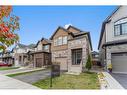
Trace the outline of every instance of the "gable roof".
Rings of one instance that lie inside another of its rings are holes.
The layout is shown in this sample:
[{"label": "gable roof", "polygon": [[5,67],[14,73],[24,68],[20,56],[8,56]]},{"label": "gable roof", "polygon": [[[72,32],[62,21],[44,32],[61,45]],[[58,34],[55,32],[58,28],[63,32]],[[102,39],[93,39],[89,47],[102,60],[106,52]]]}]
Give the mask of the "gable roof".
[{"label": "gable roof", "polygon": [[14,50],[18,44],[19,48],[25,49],[26,48],[28,48],[33,49],[35,46],[35,44],[26,45],[19,43],[18,42],[14,48],[12,48],[11,52],[14,52]]},{"label": "gable roof", "polygon": [[91,39],[90,32],[86,32],[82,31],[82,30],[70,25],[67,29],[68,31],[70,27],[71,28],[72,28],[78,31],[81,31],[78,33],[74,33],[70,32],[70,34],[74,37],[85,35],[89,36],[88,37],[88,38],[90,44],[91,50],[93,50],[92,45]]},{"label": "gable roof", "polygon": [[20,47],[18,48],[26,48],[27,46],[23,44],[20,43],[16,44]]},{"label": "gable roof", "polygon": [[36,48],[38,45],[40,41],[40,39],[35,46],[34,48]]},{"label": "gable roof", "polygon": [[59,26],[50,38],[51,41],[59,29],[61,29],[67,32],[67,33],[71,32],[66,29],[60,26]]},{"label": "gable roof", "polygon": [[51,40],[44,38],[42,39],[41,40],[41,41],[45,40],[47,43],[51,44]]},{"label": "gable roof", "polygon": [[[59,26],[50,38],[50,40],[52,40],[54,36],[57,32],[60,28],[61,29],[67,32],[68,33],[74,35],[72,34],[76,34],[78,33],[73,33],[70,31],[69,30],[70,28],[74,28],[73,29],[78,31],[83,32],[83,31],[71,25],[66,29],[62,27],[60,26]],[[79,32],[79,34],[80,34],[80,33]]]},{"label": "gable roof", "polygon": [[38,41],[36,45],[33,47],[36,48],[38,46],[39,42],[43,41],[44,40],[48,43],[49,43],[50,45],[51,41],[43,37],[42,38],[42,39]]},{"label": "gable roof", "polygon": [[106,18],[102,24],[101,32],[99,41],[98,48],[99,49],[101,42],[101,41],[103,37],[104,32],[106,23],[110,22],[110,20],[109,19],[119,10],[121,6],[119,6]]},{"label": "gable roof", "polygon": [[30,48],[33,48],[37,45],[33,44],[31,44],[26,47]]},{"label": "gable roof", "polygon": [[[90,32],[85,32],[75,27],[70,25],[70,26],[66,29],[60,26],[59,26],[51,37],[50,40],[52,40],[54,36],[57,32],[60,28],[61,29],[68,33],[69,34],[73,36],[71,37],[76,37],[84,35],[87,35],[88,37],[91,49],[92,51],[92,46],[91,39]],[[73,33],[67,29],[69,29],[70,28],[72,28],[78,31],[81,31],[78,33]]]},{"label": "gable roof", "polygon": [[15,48],[16,49],[17,44],[19,47],[20,48],[26,48],[26,45],[19,43],[17,43],[14,47],[13,49],[12,47],[12,51],[13,53]]},{"label": "gable roof", "polygon": [[67,28],[68,31],[71,27],[72,28],[75,30],[82,32],[83,31],[71,25]]}]

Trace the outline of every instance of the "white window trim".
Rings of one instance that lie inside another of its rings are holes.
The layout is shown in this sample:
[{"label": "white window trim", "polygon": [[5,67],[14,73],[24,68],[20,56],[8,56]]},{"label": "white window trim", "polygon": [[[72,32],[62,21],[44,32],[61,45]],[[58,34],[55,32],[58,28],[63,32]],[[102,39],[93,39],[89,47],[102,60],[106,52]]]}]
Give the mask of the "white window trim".
[{"label": "white window trim", "polygon": [[[127,23],[127,18],[122,18],[124,19],[121,19],[115,22],[114,24],[114,36],[116,36],[127,35],[127,33],[122,31],[122,25],[126,23]],[[116,34],[115,31],[116,33],[115,28],[116,30],[115,26],[119,26],[120,27],[119,34]]]}]

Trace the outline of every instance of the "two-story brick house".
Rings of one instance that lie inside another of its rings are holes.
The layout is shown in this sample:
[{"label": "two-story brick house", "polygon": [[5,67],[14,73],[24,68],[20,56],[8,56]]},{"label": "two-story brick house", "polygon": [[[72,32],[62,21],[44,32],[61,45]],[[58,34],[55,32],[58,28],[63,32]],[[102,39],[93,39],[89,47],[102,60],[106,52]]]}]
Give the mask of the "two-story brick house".
[{"label": "two-story brick house", "polygon": [[39,40],[34,48],[35,48],[35,51],[30,51],[28,52],[30,63],[31,61],[31,65],[32,63],[34,67],[42,67],[47,66],[51,64],[51,44],[50,40],[43,38],[40,40]]},{"label": "two-story brick house", "polygon": [[65,71],[72,72],[77,72],[79,73],[83,71],[83,67],[84,67],[87,60],[88,54],[91,52],[92,48],[90,34],[89,32],[84,32],[79,29],[76,28],[72,26],[70,26],[66,29],[62,27],[58,27],[56,31],[53,34],[50,39],[51,41],[51,48],[52,58],[52,62],[60,62],[60,69]]},{"label": "two-story brick house", "polygon": [[98,47],[100,53],[100,57],[101,63],[105,65],[106,69],[112,64],[112,71],[116,73],[127,73],[127,6],[120,6],[114,11],[113,12],[104,22],[103,21],[101,32],[100,39]]}]

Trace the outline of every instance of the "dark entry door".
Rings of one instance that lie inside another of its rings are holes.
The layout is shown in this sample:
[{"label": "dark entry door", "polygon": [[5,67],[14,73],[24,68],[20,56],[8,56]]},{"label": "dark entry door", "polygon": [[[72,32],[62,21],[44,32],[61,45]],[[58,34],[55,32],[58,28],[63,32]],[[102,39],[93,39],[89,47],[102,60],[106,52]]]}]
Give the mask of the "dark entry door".
[{"label": "dark entry door", "polygon": [[42,67],[42,58],[36,58],[36,67]]}]

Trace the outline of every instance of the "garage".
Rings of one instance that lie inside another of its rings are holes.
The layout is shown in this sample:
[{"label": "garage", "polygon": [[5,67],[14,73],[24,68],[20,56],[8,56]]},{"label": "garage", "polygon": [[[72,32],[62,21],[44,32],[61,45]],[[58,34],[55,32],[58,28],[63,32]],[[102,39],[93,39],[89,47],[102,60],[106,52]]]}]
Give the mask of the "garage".
[{"label": "garage", "polygon": [[60,62],[60,70],[62,70],[66,71],[67,69],[67,58],[65,57],[63,58],[56,58],[56,62]]},{"label": "garage", "polygon": [[42,58],[36,58],[36,67],[42,67]]},{"label": "garage", "polygon": [[127,73],[127,53],[113,53],[112,55],[111,53],[111,58],[112,68],[112,72],[115,73]]}]

